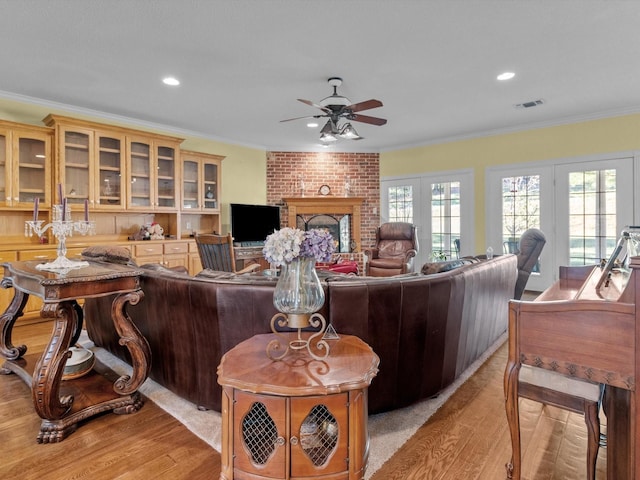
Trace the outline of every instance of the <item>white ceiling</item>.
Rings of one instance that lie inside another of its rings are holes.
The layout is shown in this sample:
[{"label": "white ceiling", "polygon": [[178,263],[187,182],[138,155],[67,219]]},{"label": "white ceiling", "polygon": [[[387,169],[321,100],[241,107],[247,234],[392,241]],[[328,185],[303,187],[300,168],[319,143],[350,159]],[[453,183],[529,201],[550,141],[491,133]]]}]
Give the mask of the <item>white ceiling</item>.
[{"label": "white ceiling", "polygon": [[[339,92],[355,103],[373,98],[381,100],[385,106],[360,113],[388,119],[387,126],[353,123],[364,140],[340,140],[330,150],[373,152],[640,111],[640,1],[597,0],[161,0],[0,0],[0,98],[21,100],[111,119],[133,120],[136,124],[268,150],[317,151],[320,126],[309,130],[304,120],[281,123],[283,119],[319,113],[296,98],[317,102],[331,93],[327,78],[338,75],[345,80]],[[529,109],[516,109],[513,105],[544,98],[544,105]],[[160,81],[169,74],[181,79],[181,86],[169,88]],[[508,70],[517,74],[510,82],[497,82],[496,75]]]}]

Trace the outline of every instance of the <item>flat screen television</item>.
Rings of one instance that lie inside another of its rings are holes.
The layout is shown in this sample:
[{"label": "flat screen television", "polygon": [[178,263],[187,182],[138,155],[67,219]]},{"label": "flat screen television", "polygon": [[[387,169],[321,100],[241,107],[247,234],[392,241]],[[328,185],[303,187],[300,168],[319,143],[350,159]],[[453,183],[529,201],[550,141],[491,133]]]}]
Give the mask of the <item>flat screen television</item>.
[{"label": "flat screen television", "polygon": [[241,204],[230,203],[231,215],[231,232],[234,239],[234,243],[244,246],[260,246],[264,244],[265,238],[276,230],[280,229],[280,208],[276,206]]}]

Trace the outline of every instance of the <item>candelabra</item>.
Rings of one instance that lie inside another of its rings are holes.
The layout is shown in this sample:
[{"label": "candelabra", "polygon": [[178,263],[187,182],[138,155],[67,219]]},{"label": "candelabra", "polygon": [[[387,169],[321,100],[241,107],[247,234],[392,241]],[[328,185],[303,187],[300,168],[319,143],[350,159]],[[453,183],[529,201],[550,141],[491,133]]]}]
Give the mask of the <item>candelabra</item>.
[{"label": "candelabra", "polygon": [[45,224],[43,220],[37,220],[37,209],[34,215],[34,221],[25,221],[25,236],[29,237],[34,234],[40,237],[50,228],[58,243],[56,261],[36,265],[36,269],[41,270],[47,270],[61,273],[68,272],[69,270],[88,266],[88,262],[84,261],[73,261],[66,258],[66,238],[72,236],[75,231],[83,235],[95,235],[95,221],[89,221],[85,210],[85,220],[81,221],[75,221],[71,220],[71,213],[69,205],[53,205],[53,218],[51,223]]}]

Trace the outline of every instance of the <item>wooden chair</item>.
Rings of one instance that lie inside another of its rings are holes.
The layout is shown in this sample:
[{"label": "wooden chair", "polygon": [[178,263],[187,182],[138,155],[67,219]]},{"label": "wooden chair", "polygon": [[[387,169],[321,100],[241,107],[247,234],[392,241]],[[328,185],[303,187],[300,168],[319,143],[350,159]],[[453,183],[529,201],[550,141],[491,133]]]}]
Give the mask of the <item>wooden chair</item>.
[{"label": "wooden chair", "polygon": [[[554,362],[546,363],[542,360],[545,356],[536,351],[534,346],[539,339],[528,339],[523,332],[537,332],[533,335],[540,335],[541,324],[525,329],[521,327],[517,313],[519,302],[511,300],[509,312],[509,354],[504,380],[506,414],[511,435],[512,449],[511,461],[506,466],[508,479],[521,480],[521,446],[519,416],[519,397],[525,398],[564,409],[584,415],[587,428],[587,480],[595,480],[596,463],[600,442],[599,408],[603,390],[601,385],[562,374],[554,371]],[[575,365],[576,370],[584,367]]]},{"label": "wooden chair", "polygon": [[231,272],[241,274],[255,271],[261,268],[259,263],[252,264],[240,270],[236,270],[236,265],[233,244],[233,238],[231,234],[224,236],[209,234],[198,234],[195,238],[200,258],[203,268],[219,271]]}]

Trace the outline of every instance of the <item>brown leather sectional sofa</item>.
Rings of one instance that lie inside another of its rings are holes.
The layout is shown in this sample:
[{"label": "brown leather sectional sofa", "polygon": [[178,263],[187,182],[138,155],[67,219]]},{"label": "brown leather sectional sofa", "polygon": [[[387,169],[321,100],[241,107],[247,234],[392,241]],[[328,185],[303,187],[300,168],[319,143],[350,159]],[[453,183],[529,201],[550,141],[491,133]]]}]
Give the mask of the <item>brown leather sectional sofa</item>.
[{"label": "brown leather sectional sofa", "polygon": [[[507,329],[508,301],[513,295],[517,276],[515,255],[506,255],[453,269],[446,272],[427,275],[420,273],[384,278],[332,276],[324,278],[326,300],[321,312],[339,333],[357,335],[370,345],[380,358],[380,369],[369,390],[369,412],[376,413],[402,407],[432,396],[450,384]],[[202,271],[196,278],[149,264],[140,282],[146,297],[137,305],[128,307],[129,314],[149,342],[152,354],[151,378],[175,393],[203,408],[221,410],[221,390],[217,382],[216,370],[223,354],[240,342],[256,334],[269,332],[269,321],[276,312],[271,300],[276,279]],[[97,344],[128,361],[128,351],[119,344],[109,315],[111,298],[86,299],[84,308],[89,337]]]}]

